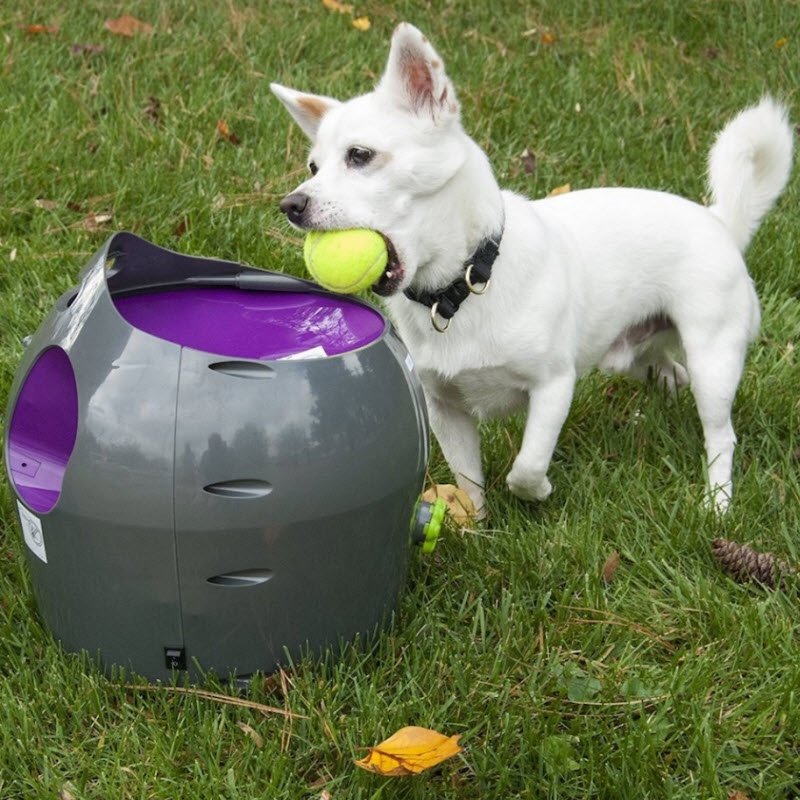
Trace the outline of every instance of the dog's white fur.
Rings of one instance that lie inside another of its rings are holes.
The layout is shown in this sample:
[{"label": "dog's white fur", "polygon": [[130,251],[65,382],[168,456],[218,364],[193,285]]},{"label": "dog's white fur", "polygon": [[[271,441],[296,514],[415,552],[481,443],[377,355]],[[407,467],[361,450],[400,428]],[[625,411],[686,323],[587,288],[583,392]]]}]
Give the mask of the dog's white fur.
[{"label": "dog's white fur", "polygon": [[[730,412],[747,349],[759,326],[759,303],[741,252],[785,186],[791,169],[793,137],[785,108],[767,97],[724,127],[711,151],[709,169],[712,204],[709,208],[667,193],[640,189],[606,188],[577,191],[533,202],[498,187],[486,155],[462,128],[454,89],[435,50],[415,27],[403,23],[394,32],[386,71],[374,92],[341,103],[331,98],[305,94],[275,84],[271,87],[313,143],[310,155],[316,173],[295,190],[306,206],[291,220],[300,228],[372,228],[385,234],[397,252],[399,284],[387,299],[389,311],[422,376],[433,431],[458,482],[480,510],[485,504],[477,420],[527,408],[528,415],[522,445],[506,481],[512,492],[527,500],[544,500],[552,490],[546,472],[579,375],[593,367],[645,377],[651,373],[672,389],[690,383],[704,432],[711,503],[718,510],[726,509],[732,492],[731,470],[735,438]],[[483,239],[502,230],[503,236],[490,285],[484,295],[468,297],[444,334],[433,329],[429,309],[403,296],[402,288],[440,289],[463,273],[463,263]],[[374,153],[367,164],[354,164],[348,154],[354,146]]]}]

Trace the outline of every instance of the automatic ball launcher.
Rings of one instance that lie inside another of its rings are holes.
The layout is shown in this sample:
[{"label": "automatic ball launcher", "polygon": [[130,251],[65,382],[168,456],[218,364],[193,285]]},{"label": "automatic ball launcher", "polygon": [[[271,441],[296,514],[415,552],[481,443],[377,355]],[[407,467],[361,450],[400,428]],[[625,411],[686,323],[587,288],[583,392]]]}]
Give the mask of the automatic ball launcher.
[{"label": "automatic ball launcher", "polygon": [[[112,236],[86,265],[78,286],[63,295],[27,345],[8,402],[5,460],[19,513],[33,588],[42,618],[67,651],[86,651],[108,668],[117,664],[153,680],[170,680],[177,669],[197,680],[207,671],[244,680],[255,671],[269,672],[288,658],[335,647],[359,634],[373,633],[393,612],[404,584],[413,540],[432,549],[444,509],[418,502],[428,458],[428,425],[421,387],[410,356],[383,315],[364,301],[331,293],[310,282],[225,261],[176,254],[126,232]],[[341,293],[368,287],[386,249],[380,235],[366,231],[305,245],[312,275]]]}]

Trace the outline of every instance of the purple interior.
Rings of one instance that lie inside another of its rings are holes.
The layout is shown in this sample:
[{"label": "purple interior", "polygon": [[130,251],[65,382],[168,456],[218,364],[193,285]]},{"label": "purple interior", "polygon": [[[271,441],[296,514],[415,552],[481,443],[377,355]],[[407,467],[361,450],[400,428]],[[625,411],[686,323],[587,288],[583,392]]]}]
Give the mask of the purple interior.
[{"label": "purple interior", "polygon": [[8,431],[8,466],[12,481],[18,494],[32,510],[42,513],[50,511],[57,501],[60,494],[65,469],[76,440],[78,419],[78,395],[74,373],[67,354],[59,347],[50,347],[40,355],[31,369],[19,393]]},{"label": "purple interior", "polygon": [[166,290],[143,294],[114,297],[115,306],[125,320],[135,328],[180,345],[217,355],[264,360],[279,359],[321,347],[329,357],[358,349],[376,340],[384,333],[385,321],[378,312],[364,305],[341,297],[309,292],[248,291],[223,287],[193,287]]}]

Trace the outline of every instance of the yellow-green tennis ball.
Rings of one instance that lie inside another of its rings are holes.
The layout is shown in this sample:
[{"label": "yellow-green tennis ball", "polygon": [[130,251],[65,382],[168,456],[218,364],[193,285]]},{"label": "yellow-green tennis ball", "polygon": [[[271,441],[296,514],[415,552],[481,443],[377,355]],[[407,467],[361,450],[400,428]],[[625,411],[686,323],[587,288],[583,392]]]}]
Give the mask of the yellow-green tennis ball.
[{"label": "yellow-green tennis ball", "polygon": [[388,254],[385,241],[379,233],[366,229],[348,229],[325,231],[311,231],[307,234],[304,245],[304,259],[309,272],[317,282],[327,289],[344,294],[354,293],[367,288],[379,280],[386,268],[388,261]]}]

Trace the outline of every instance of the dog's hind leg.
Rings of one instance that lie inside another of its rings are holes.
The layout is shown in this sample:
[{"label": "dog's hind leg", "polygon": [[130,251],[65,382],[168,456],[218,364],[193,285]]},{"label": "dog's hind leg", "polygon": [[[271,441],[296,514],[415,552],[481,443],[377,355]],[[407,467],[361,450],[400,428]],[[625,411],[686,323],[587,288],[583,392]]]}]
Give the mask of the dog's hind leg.
[{"label": "dog's hind leg", "polygon": [[576,377],[574,371],[566,371],[531,390],[528,415],[521,449],[507,477],[507,485],[514,494],[525,500],[545,500],[553,489],[546,475],[558,437],[570,408]]},{"label": "dog's hind leg", "polygon": [[708,472],[708,504],[718,512],[725,512],[732,497],[732,465],[736,438],[731,419],[731,410],[742,371],[747,342],[741,331],[721,330],[712,340],[692,334],[683,336],[691,388],[696,404],[704,435]]}]

